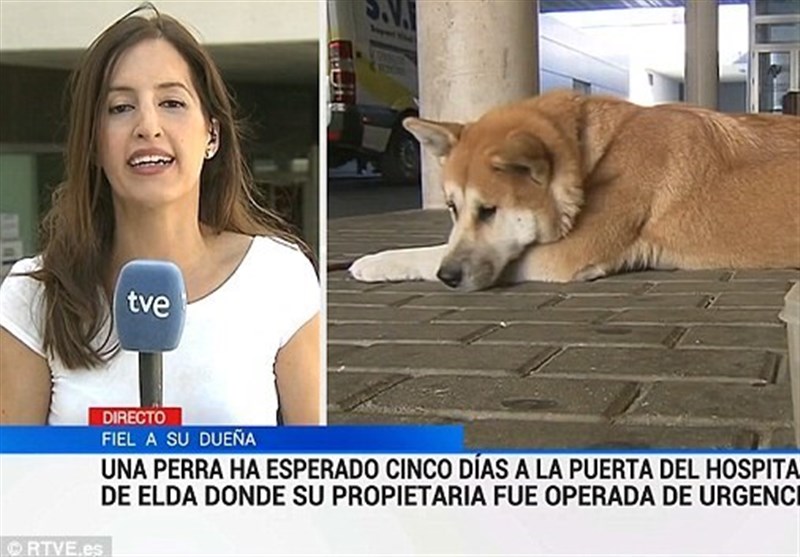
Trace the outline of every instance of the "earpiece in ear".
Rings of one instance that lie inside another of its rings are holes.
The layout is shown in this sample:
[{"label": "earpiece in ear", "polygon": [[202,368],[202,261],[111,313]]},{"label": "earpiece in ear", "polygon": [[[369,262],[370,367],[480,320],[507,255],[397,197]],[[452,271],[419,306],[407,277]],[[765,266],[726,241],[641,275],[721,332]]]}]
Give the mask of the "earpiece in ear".
[{"label": "earpiece in ear", "polygon": [[205,155],[205,159],[211,159],[216,154],[219,145],[218,126],[219,125],[216,119],[212,119],[212,125],[209,131],[210,137],[206,148]]}]

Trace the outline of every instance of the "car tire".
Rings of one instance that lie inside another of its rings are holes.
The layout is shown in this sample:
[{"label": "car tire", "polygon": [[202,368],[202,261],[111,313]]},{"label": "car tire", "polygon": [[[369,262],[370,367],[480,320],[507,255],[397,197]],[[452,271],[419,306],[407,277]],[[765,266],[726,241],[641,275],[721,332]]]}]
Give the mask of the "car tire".
[{"label": "car tire", "polygon": [[384,180],[390,183],[403,184],[419,184],[421,175],[420,162],[420,148],[417,139],[401,126],[397,126],[392,133],[386,150],[381,159],[380,167]]}]

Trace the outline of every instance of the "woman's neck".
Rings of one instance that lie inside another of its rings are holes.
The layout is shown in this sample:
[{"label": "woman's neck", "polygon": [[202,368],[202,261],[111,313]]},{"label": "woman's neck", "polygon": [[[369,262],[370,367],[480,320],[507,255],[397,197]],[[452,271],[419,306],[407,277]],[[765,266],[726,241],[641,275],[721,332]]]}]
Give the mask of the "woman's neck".
[{"label": "woman's neck", "polygon": [[117,211],[115,217],[115,230],[111,253],[109,284],[113,287],[119,272],[124,264],[134,259],[155,259],[171,261],[180,268],[188,287],[203,266],[209,259],[211,247],[209,241],[209,231],[198,221],[196,212],[184,211],[182,216],[173,211],[154,209],[154,210],[131,212]]}]

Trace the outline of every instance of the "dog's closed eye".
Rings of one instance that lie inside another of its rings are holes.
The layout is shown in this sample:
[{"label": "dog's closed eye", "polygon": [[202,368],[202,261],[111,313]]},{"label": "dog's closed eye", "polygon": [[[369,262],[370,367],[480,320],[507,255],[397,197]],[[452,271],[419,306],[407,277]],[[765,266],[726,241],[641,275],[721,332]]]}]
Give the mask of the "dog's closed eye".
[{"label": "dog's closed eye", "polygon": [[450,211],[452,216],[454,220],[458,220],[458,211],[455,205],[452,201],[448,201],[446,205]]},{"label": "dog's closed eye", "polygon": [[477,213],[477,217],[480,222],[488,222],[496,213],[497,208],[493,206],[480,206]]},{"label": "dog's closed eye", "polygon": [[496,172],[502,172],[514,175],[514,174],[527,176],[530,172],[530,167],[523,164],[510,163],[508,162],[498,160],[493,162],[492,169]]}]

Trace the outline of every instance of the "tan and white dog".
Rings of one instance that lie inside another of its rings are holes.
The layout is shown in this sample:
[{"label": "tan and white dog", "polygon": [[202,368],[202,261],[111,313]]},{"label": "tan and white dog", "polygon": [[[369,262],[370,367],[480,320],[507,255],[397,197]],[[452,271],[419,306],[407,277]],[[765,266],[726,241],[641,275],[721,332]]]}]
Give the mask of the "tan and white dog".
[{"label": "tan and white dog", "polygon": [[403,123],[443,164],[443,190],[454,224],[446,245],[386,251],[362,257],[349,268],[354,278],[365,281],[440,280],[451,287],[466,290],[483,289],[499,282],[589,280],[625,270],[645,269],[772,268],[800,268],[800,117],[778,115],[728,115],[686,105],[638,106],[616,98],[585,96],[562,90],[492,110],[475,122],[465,125],[410,118]]}]

